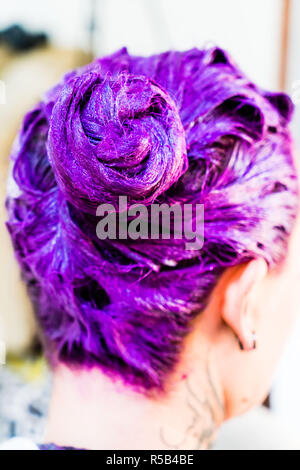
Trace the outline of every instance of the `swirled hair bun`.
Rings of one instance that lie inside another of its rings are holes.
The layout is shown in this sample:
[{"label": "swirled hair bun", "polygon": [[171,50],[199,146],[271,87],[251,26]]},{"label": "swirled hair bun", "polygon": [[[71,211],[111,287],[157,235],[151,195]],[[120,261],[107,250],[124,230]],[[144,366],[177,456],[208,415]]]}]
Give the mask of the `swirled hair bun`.
[{"label": "swirled hair bun", "polygon": [[[25,118],[17,142],[12,151],[14,190],[7,197],[8,226],[22,273],[35,309],[49,359],[54,365],[58,362],[80,367],[99,367],[106,373],[142,390],[163,389],[167,376],[175,367],[186,335],[190,330],[192,320],[204,309],[210,293],[225,268],[262,256],[271,268],[284,258],[298,207],[298,182],[293,162],[291,137],[288,127],[293,109],[290,99],[284,94],[264,91],[250,81],[222,49],[212,48],[205,50],[192,49],[186,52],[168,52],[150,57],[133,57],[124,49],[65,76]],[[96,208],[101,203],[115,204],[120,195],[127,196],[129,204],[136,203],[203,204],[205,213],[205,237],[202,249],[188,250],[182,239],[99,239],[96,234]]]},{"label": "swirled hair bun", "polygon": [[101,68],[82,73],[66,83],[53,109],[49,130],[48,143],[49,156],[59,188],[68,201],[80,210],[95,213],[97,207],[102,203],[117,203],[120,195],[128,196],[129,203],[143,202],[145,204],[152,202],[178,180],[187,166],[185,136],[178,109],[170,96],[154,81],[142,75],[122,74],[116,77],[101,77]]}]

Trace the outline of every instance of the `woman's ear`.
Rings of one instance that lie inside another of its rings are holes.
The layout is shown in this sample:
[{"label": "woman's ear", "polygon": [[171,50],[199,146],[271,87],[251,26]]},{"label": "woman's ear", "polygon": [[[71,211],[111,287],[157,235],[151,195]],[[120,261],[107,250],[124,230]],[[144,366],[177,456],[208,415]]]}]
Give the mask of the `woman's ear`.
[{"label": "woman's ear", "polygon": [[231,271],[225,283],[221,308],[221,315],[223,320],[235,333],[239,341],[240,349],[249,351],[256,348],[256,331],[257,323],[256,310],[255,306],[257,302],[257,288],[266,275],[268,270],[267,264],[264,259],[259,258],[236,267],[236,269]]}]

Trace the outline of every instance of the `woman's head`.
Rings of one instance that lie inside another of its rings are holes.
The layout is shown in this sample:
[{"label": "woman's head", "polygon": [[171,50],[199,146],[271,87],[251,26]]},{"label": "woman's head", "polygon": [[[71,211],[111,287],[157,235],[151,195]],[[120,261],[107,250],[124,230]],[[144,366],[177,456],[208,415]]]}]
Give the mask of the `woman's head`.
[{"label": "woman's head", "polygon": [[[186,339],[202,315],[208,322],[204,329],[211,338],[220,338],[223,353],[235,333],[247,349],[252,340],[251,331],[240,321],[247,301],[253,312],[260,312],[263,304],[271,313],[277,290],[273,286],[282,286],[279,270],[287,269],[287,255],[298,206],[298,189],[288,126],[293,107],[287,96],[263,91],[248,80],[223,50],[214,49],[170,52],[146,58],[130,56],[125,49],[66,76],[25,118],[19,138],[13,152],[13,177],[18,190],[7,199],[8,224],[19,263],[40,324],[47,352],[53,363],[62,362],[86,368],[95,366],[143,390],[162,389],[178,361]],[[204,245],[197,250],[187,250],[185,239],[99,239],[96,233],[98,205],[105,203],[114,204],[119,196],[127,196],[129,203],[181,205],[201,203],[204,207]],[[261,312],[265,332],[272,329],[272,320],[267,312]],[[244,357],[232,355],[229,350],[227,357],[246,366]],[[261,285],[266,287],[268,299],[261,299]],[[228,372],[229,364],[221,357],[222,370]],[[211,301],[219,308],[212,310]]]}]

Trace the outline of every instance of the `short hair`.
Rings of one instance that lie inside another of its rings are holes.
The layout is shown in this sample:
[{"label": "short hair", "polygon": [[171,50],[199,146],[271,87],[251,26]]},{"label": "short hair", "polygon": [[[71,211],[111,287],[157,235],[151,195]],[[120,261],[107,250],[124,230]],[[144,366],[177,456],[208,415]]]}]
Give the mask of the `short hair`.
[{"label": "short hair", "polygon": [[[174,370],[193,320],[206,306],[211,292],[223,271],[228,267],[262,256],[271,268],[284,259],[298,204],[298,181],[293,161],[291,137],[288,126],[294,108],[286,94],[266,92],[251,82],[240,70],[225,51],[215,47],[206,50],[172,51],[145,58],[131,56],[125,48],[66,75],[26,117],[12,153],[13,175],[18,190],[7,197],[8,227],[23,276],[33,303],[48,357],[54,366],[58,362],[83,368],[97,367],[141,391],[164,389],[168,375]],[[203,247],[197,250],[186,250],[184,240],[173,239],[101,240],[96,236],[96,208],[100,203],[114,202],[119,195],[126,195],[130,203],[204,204],[205,230]]]}]

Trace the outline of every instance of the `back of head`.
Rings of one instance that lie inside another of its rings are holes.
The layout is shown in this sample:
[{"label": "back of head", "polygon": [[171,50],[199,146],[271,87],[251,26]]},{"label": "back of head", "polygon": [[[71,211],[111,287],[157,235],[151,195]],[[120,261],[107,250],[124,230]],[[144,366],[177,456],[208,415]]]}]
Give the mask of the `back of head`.
[{"label": "back of head", "polygon": [[[84,367],[96,366],[112,376],[122,377],[125,382],[143,389],[163,388],[166,378],[175,366],[192,321],[204,308],[210,293],[224,269],[257,257],[263,257],[271,267],[284,258],[297,207],[297,181],[292,159],[291,142],[288,125],[293,110],[288,96],[263,91],[248,80],[223,50],[214,49],[168,52],[147,58],[130,56],[125,49],[68,74],[26,117],[12,156],[14,162],[13,175],[18,189],[7,200],[8,226],[43,336],[47,353],[54,364],[59,361]],[[119,196],[126,196],[129,204],[203,204],[205,213],[205,238],[201,249],[187,250],[184,238],[98,239],[96,209],[101,204],[116,204]]]}]

